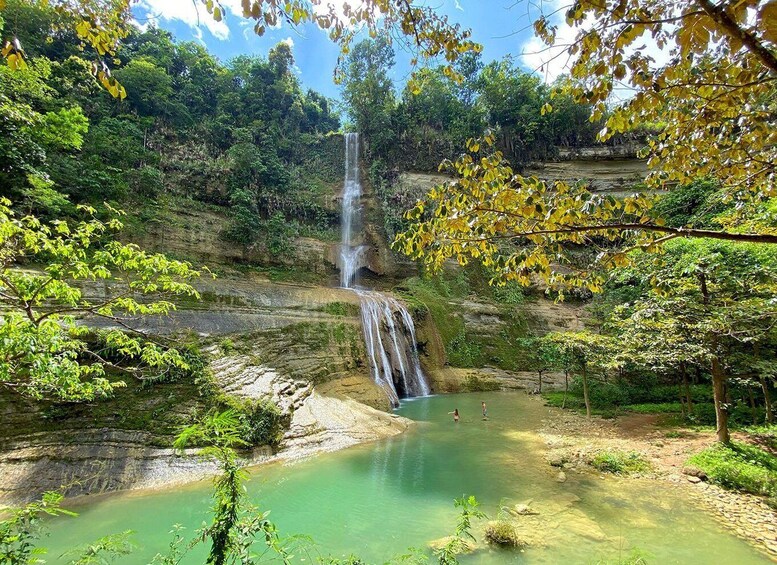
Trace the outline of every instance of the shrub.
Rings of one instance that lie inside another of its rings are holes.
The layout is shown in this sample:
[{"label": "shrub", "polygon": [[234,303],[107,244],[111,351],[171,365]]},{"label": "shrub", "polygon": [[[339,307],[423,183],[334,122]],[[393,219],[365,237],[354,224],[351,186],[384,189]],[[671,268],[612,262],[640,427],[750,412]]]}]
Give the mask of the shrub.
[{"label": "shrub", "polygon": [[649,471],[651,466],[638,452],[625,452],[617,451],[601,451],[595,454],[589,464],[600,471],[618,474],[629,474]]},{"label": "shrub", "polygon": [[496,520],[488,523],[484,531],[484,538],[488,543],[505,547],[515,547],[522,548],[527,545],[525,541],[520,539],[511,523],[505,520]]},{"label": "shrub", "polygon": [[712,482],[726,488],[745,492],[773,497],[777,496],[777,457],[757,447],[748,444],[733,442],[729,445],[717,444],[689,458],[687,463],[704,471]]},{"label": "shrub", "polygon": [[474,392],[493,391],[500,390],[501,386],[499,382],[489,379],[481,378],[474,374],[469,374],[465,379],[463,386],[464,390],[470,392]]},{"label": "shrub", "polygon": [[466,335],[463,327],[458,334],[451,340],[446,349],[448,354],[450,364],[454,366],[463,367],[474,367],[478,365],[478,360],[481,356],[481,346]]},{"label": "shrub", "polygon": [[281,441],[284,431],[288,424],[288,416],[284,416],[277,405],[268,399],[244,399],[226,395],[221,398],[221,402],[228,408],[234,409],[238,414],[241,429],[240,434],[242,439],[251,445],[266,445],[275,446]]}]

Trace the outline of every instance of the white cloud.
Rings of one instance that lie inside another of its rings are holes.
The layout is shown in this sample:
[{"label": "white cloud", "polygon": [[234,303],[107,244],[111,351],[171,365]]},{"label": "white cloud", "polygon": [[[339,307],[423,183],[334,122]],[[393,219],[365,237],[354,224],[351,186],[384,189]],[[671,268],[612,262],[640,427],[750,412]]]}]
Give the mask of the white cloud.
[{"label": "white cloud", "polygon": [[[585,29],[591,24],[584,21],[579,27],[569,26],[565,20],[566,9],[569,4],[568,0],[554,0],[543,4],[546,8],[546,14],[553,14],[549,18],[549,24],[557,26],[556,39],[554,46],[550,47],[544,44],[542,40],[534,35],[522,45],[521,60],[525,66],[541,75],[547,83],[551,83],[562,74],[570,72],[574,59],[566,52],[568,47],[574,43],[581,29]],[[634,49],[641,48],[644,55],[648,55],[654,59],[653,65],[661,66],[667,64],[670,58],[669,48],[661,49],[645,34],[642,43],[638,42],[634,44]],[[631,90],[627,87],[620,88],[616,86],[616,97],[629,97]]]},{"label": "white cloud", "polygon": [[283,43],[287,44],[292,50],[294,47],[294,42],[293,38],[289,37],[288,37],[279,42],[279,43]]},{"label": "white cloud", "polygon": [[242,18],[242,10],[240,0],[222,0],[222,5],[228,13],[223,16],[221,22],[216,22],[211,15],[207,13],[204,6],[197,1],[189,0],[139,0],[138,6],[145,11],[149,20],[157,19],[169,21],[179,21],[191,27],[196,37],[201,40],[203,26],[215,37],[221,40],[227,40],[230,35],[230,30],[226,20],[230,15],[236,15]]},{"label": "white cloud", "polygon": [[[339,20],[345,20],[343,5],[348,4],[353,12],[357,11],[358,9],[363,8],[366,3],[365,0],[322,0],[321,4],[314,5],[314,12],[320,15],[327,15],[333,12]],[[350,23],[344,22],[348,25]]]},{"label": "white cloud", "polygon": [[[564,15],[565,7],[569,3],[565,0],[555,0],[543,3],[544,11],[549,20],[549,25],[557,26],[556,39],[554,46],[548,47],[541,39],[534,35],[522,46],[521,60],[525,66],[541,75],[547,83],[551,83],[562,74],[570,70],[571,59],[565,52],[568,45],[573,42],[579,30],[566,24]],[[532,21],[537,18],[540,14],[531,14]]]}]

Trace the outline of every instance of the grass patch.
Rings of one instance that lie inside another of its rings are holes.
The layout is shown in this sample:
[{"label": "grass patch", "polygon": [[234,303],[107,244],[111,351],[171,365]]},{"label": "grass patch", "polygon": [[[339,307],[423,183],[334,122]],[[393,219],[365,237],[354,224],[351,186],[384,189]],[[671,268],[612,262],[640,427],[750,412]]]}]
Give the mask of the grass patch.
[{"label": "grass patch", "polygon": [[599,471],[625,475],[651,471],[651,465],[638,452],[626,452],[614,450],[615,451],[603,451],[596,453],[588,463]]},{"label": "grass patch", "polygon": [[585,406],[583,397],[570,393],[566,393],[566,401],[564,400],[565,394],[563,391],[550,391],[546,392],[543,392],[542,397],[545,401],[546,405],[559,408],[564,407],[570,409],[580,409],[584,410]]},{"label": "grass patch", "polygon": [[667,403],[646,403],[627,405],[620,409],[626,412],[631,412],[641,414],[672,413],[681,413],[682,409],[679,402],[671,402]]},{"label": "grass patch", "polygon": [[729,446],[717,444],[689,458],[687,463],[704,471],[712,482],[728,489],[773,497],[777,496],[777,457],[769,452],[748,444],[733,441]]},{"label": "grass patch", "polygon": [[[246,266],[244,270],[256,272],[266,277],[273,282],[289,282],[313,284],[320,284],[327,281],[327,276],[299,267],[284,267],[278,266],[268,267]],[[236,268],[240,269],[241,265],[236,265]]]},{"label": "grass patch", "polygon": [[329,302],[321,308],[321,311],[334,316],[343,317],[352,317],[360,315],[360,307],[355,304],[343,302]]},{"label": "grass patch", "polygon": [[762,425],[744,427],[744,431],[748,433],[753,441],[758,444],[773,452],[777,452],[777,424],[764,424]]}]

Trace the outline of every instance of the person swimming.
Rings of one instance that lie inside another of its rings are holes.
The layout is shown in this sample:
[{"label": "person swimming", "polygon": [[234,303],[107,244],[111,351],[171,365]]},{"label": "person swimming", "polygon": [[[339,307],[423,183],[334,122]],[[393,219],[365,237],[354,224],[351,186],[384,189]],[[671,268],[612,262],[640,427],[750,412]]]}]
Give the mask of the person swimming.
[{"label": "person swimming", "polygon": [[452,412],[447,413],[449,414],[453,414],[454,423],[459,421],[459,413],[457,408]]}]

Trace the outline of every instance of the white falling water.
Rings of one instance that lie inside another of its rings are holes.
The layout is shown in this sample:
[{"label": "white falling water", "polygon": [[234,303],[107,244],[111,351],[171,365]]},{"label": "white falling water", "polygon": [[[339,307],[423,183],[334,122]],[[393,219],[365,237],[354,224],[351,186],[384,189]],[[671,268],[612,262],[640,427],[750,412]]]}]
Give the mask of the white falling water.
[{"label": "white falling water", "polygon": [[[374,291],[354,290],[360,297],[362,322],[367,352],[374,381],[384,389],[392,405],[397,406],[401,397],[425,396],[431,392],[420,365],[414,323],[408,310],[396,299]],[[342,204],[342,240],[340,252],[341,287],[353,288],[357,273],[362,266],[364,246],[356,243],[361,217],[361,189],[359,163],[359,139],[357,133],[348,133],[345,138],[345,181]]]},{"label": "white falling water", "polygon": [[360,229],[359,221],[361,217],[361,205],[360,201],[362,190],[360,180],[359,157],[359,142],[358,133],[346,133],[345,138],[345,177],[342,206],[342,228],[340,254],[341,286],[348,288],[352,286],[358,269],[362,267],[363,246],[355,244],[354,237]]}]

